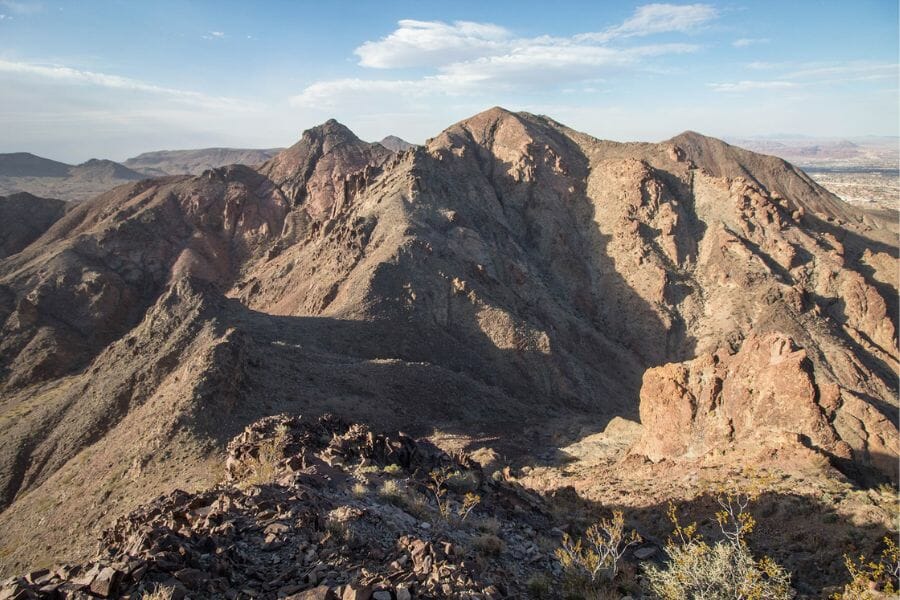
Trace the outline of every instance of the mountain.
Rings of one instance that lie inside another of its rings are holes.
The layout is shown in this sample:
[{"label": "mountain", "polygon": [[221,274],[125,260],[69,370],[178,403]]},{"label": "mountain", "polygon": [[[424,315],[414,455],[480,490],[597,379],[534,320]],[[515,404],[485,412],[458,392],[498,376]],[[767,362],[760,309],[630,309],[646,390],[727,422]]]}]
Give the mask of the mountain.
[{"label": "mountain", "polygon": [[[99,531],[167,489],[201,490],[218,482],[226,446],[253,422],[283,412],[315,418],[326,412],[381,430],[397,430],[503,456],[520,465],[548,465],[565,444],[637,418],[624,455],[603,468],[638,474],[656,468],[647,486],[664,486],[684,473],[730,478],[746,462],[804,481],[820,476],[863,487],[897,479],[897,226],[895,217],[847,206],[789,163],[691,132],[657,144],[604,142],[543,117],[495,108],[453,125],[422,146],[400,154],[360,139],[335,120],[304,132],[301,140],[256,168],[240,165],[134,182],[75,206],[25,249],[0,261],[0,505],[0,537],[6,573],[58,559],[88,559]],[[815,563],[840,565],[839,549]],[[859,534],[869,543],[880,531],[873,526]]]},{"label": "mountain", "polygon": [[401,152],[415,148],[416,146],[396,136],[390,135],[381,140],[379,143],[383,146],[395,152]]},{"label": "mountain", "polygon": [[4,224],[0,231],[0,259],[19,252],[45,232],[51,225],[62,217],[66,209],[66,203],[59,200],[41,198],[25,193],[19,193],[4,197],[0,196],[0,221]]},{"label": "mountain", "polygon": [[63,163],[44,158],[28,153],[11,153],[7,154],[0,154],[0,177],[67,177],[72,166]]},{"label": "mountain", "polygon": [[192,150],[174,150],[147,152],[126,160],[124,165],[145,175],[152,176],[190,174],[199,175],[207,170],[233,164],[240,164],[252,166],[259,165],[270,159],[283,149],[244,149],[222,148],[207,148]]},{"label": "mountain", "polygon": [[91,159],[83,163],[69,168],[69,177],[76,180],[92,182],[109,181],[119,180],[124,181],[131,181],[143,179],[144,175],[130,169],[123,165],[110,160],[100,159]]},{"label": "mountain", "polygon": [[88,199],[121,184],[142,179],[143,175],[113,161],[97,159],[92,159],[78,165],[70,165],[36,156],[28,153],[0,154],[0,193],[13,194],[21,191],[39,196],[58,198],[69,201],[80,201]]}]

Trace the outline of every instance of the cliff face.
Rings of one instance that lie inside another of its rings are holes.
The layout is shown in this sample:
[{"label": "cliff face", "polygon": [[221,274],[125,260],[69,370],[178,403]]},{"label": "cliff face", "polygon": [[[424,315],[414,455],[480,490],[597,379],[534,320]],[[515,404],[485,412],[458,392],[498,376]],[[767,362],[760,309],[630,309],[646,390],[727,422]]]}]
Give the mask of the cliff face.
[{"label": "cliff face", "polygon": [[[642,418],[645,433],[634,450],[657,459],[688,457],[756,442],[798,444],[851,464],[891,474],[897,457],[896,392],[897,224],[847,206],[786,163],[690,133],[659,144],[621,144],[596,140],[544,117],[493,109],[450,127],[424,146],[398,153],[362,141],[333,120],[304,133],[302,140],[256,169],[234,165],[191,176],[146,180],[115,189],[71,210],[30,246],[0,262],[0,415],[5,427],[0,441],[1,541],[6,545],[28,530],[41,497],[58,498],[49,521],[96,524],[96,514],[123,514],[164,487],[202,477],[206,461],[247,424],[277,411],[340,414],[358,421],[428,433],[436,429],[500,436],[514,446],[522,428],[566,413],[599,424],[616,415]],[[13,557],[26,562],[38,543],[18,543]]]}]

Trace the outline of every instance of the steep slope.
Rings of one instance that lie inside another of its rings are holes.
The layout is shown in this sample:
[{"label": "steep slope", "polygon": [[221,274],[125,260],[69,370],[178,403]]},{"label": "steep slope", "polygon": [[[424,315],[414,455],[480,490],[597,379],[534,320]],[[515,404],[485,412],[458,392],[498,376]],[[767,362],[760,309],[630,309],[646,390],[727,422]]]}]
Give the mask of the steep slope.
[{"label": "steep slope", "polygon": [[[212,479],[207,467],[231,436],[255,419],[281,411],[316,415],[326,411],[385,427],[489,437],[505,452],[523,454],[553,441],[555,422],[573,418],[601,429],[612,416],[643,417],[649,424],[635,450],[652,458],[690,459],[699,453],[736,451],[748,439],[785,439],[784,452],[818,453],[883,475],[897,455],[896,425],[884,417],[896,408],[896,224],[844,205],[790,165],[690,133],[660,144],[619,144],[597,140],[542,117],[495,108],[453,125],[422,147],[399,154],[361,140],[334,120],[305,132],[301,140],[257,169],[239,166],[134,183],[77,206],[22,252],[0,262],[0,367],[2,374],[0,478],[6,510],[0,517],[0,540],[13,564],[33,563],[47,545],[68,539],[73,557],[105,522],[172,485],[195,487]],[[690,433],[682,444],[660,444],[668,402],[675,402]],[[772,389],[780,374],[801,379],[796,390]],[[55,524],[37,539],[28,535],[40,522]],[[776,353],[758,340],[784,340]],[[766,418],[776,407],[793,418]]]},{"label": "steep slope", "polygon": [[170,150],[147,152],[126,160],[123,165],[147,176],[158,176],[187,174],[200,175],[205,171],[233,164],[238,164],[251,166],[260,165],[274,156],[283,149],[204,148],[193,150]]},{"label": "steep slope", "polygon": [[65,213],[67,205],[63,201],[38,197],[25,193],[20,193],[4,197],[0,196],[0,259],[19,252],[36,239],[42,234]]}]

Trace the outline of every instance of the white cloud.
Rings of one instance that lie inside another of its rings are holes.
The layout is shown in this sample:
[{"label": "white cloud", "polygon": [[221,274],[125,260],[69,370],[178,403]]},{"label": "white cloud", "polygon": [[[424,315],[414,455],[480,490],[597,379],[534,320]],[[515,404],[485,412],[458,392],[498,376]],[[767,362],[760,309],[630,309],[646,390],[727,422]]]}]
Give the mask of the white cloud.
[{"label": "white cloud", "polygon": [[0,59],[0,73],[7,73],[22,77],[37,78],[58,83],[97,86],[107,88],[133,91],[165,96],[181,102],[210,108],[234,110],[252,110],[252,106],[246,102],[224,97],[214,97],[196,92],[165,87],[125,77],[83,70],[57,65],[45,65],[32,63],[11,61]]},{"label": "white cloud", "polygon": [[435,74],[416,79],[374,79],[351,78],[315,82],[290,99],[291,105],[305,107],[328,107],[365,98],[368,104],[373,95],[385,95],[396,100],[416,100],[428,96],[450,96],[477,95],[485,92],[535,90],[541,90],[549,86],[597,81],[599,72],[635,67],[646,57],[696,52],[697,46],[686,44],[667,44],[639,46],[626,49],[617,49],[604,46],[550,43],[545,42],[516,48],[502,55],[482,57],[473,60],[453,63],[440,67]]},{"label": "white cloud", "polygon": [[435,21],[401,20],[396,30],[381,40],[365,42],[355,50],[361,66],[383,69],[440,65],[506,51],[512,35],[504,28],[492,24],[458,21],[451,24]]},{"label": "white cloud", "polygon": [[220,31],[211,31],[201,37],[206,40],[221,39],[226,37],[225,33]]},{"label": "white cloud", "polygon": [[732,46],[737,48],[741,48],[748,47],[753,45],[766,44],[770,42],[770,38],[741,38],[732,42]]},{"label": "white cloud", "polygon": [[547,43],[521,47],[499,56],[485,57],[472,61],[451,64],[441,68],[437,79],[446,80],[458,86],[469,86],[490,84],[511,87],[537,87],[582,81],[597,78],[599,72],[635,66],[645,57],[694,52],[698,47],[686,44],[670,44],[642,46],[626,49],[615,49],[607,46]]},{"label": "white cloud", "polygon": [[718,83],[712,83],[708,84],[710,88],[717,92],[738,93],[761,90],[771,90],[786,89],[798,87],[798,84],[794,82],[773,80],[771,81],[746,80],[736,82]]},{"label": "white cloud", "polygon": [[492,57],[505,57],[515,53],[521,55],[524,47],[561,47],[584,44],[603,44],[618,38],[638,37],[671,32],[689,33],[698,29],[716,18],[718,14],[715,8],[706,4],[675,5],[671,4],[649,4],[637,8],[633,15],[619,25],[597,32],[584,33],[568,38],[556,38],[548,36],[533,38],[516,38],[508,29],[494,24],[463,21],[448,23],[436,21],[400,20],[396,30],[378,41],[367,41],[355,50],[360,66],[383,69],[417,67],[439,67]]},{"label": "white cloud", "polygon": [[341,79],[317,82],[307,87],[299,94],[290,99],[290,103],[295,106],[308,107],[328,107],[335,106],[339,100],[348,96],[357,97],[387,96],[393,98],[409,98],[437,92],[437,82],[430,80],[373,80],[354,78]]},{"label": "white cloud", "polygon": [[376,80],[353,78],[315,82],[291,99],[292,105],[313,107],[334,105],[360,99],[370,94],[395,93],[415,98],[427,95],[477,95],[488,91],[547,90],[549,86],[584,84],[598,79],[605,73],[616,69],[638,69],[647,58],[693,52],[699,49],[698,45],[680,43],[652,44],[624,47],[613,45],[612,40],[670,32],[686,33],[696,30],[717,17],[717,10],[708,4],[651,4],[639,7],[625,22],[600,32],[579,34],[569,37],[540,36],[529,38],[517,38],[506,28],[490,23],[401,20],[394,31],[380,40],[365,42],[355,50],[360,66],[379,69],[431,67],[432,73],[416,79]]}]

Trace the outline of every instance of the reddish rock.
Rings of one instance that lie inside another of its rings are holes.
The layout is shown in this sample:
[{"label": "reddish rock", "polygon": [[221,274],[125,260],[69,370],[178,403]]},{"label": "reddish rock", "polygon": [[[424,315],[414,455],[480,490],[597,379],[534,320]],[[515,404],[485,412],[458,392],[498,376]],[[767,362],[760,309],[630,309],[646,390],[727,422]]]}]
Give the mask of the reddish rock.
[{"label": "reddish rock", "polygon": [[285,597],[285,600],[338,600],[331,588],[325,585],[321,585],[314,588],[291,595]]},{"label": "reddish rock", "polygon": [[107,598],[115,595],[117,592],[122,573],[111,567],[103,567],[90,585],[90,589],[91,593],[102,598]]}]

